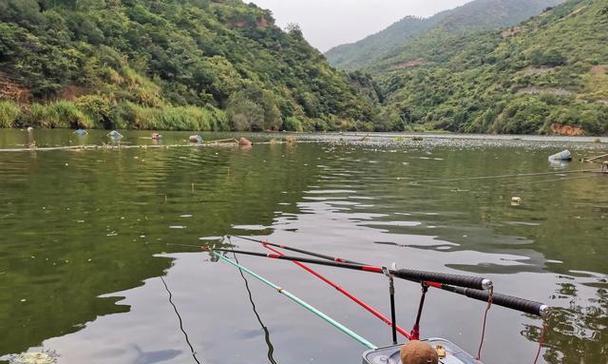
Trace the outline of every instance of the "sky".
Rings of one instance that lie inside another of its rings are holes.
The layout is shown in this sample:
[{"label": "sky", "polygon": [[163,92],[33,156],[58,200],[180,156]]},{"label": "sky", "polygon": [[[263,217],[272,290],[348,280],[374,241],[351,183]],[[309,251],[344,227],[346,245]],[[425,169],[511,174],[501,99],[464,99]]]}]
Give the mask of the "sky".
[{"label": "sky", "polygon": [[314,46],[324,52],[337,45],[354,42],[379,31],[408,15],[427,17],[441,11],[463,5],[471,0],[244,0],[254,3],[263,8],[272,10],[278,25],[284,28],[288,23],[296,23],[300,25],[307,40]]}]

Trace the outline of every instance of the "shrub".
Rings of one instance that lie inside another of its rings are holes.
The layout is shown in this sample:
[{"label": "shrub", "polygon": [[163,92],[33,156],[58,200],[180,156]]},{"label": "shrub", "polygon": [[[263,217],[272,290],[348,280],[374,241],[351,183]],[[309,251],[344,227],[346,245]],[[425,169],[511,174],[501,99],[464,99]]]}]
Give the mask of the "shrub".
[{"label": "shrub", "polygon": [[293,117],[287,117],[284,122],[283,127],[283,129],[289,131],[302,132],[303,128],[301,120],[296,117],[291,116]]},{"label": "shrub", "polygon": [[494,130],[500,133],[519,134],[536,134],[542,131],[545,122],[548,118],[551,111],[551,107],[538,99],[534,97],[522,97],[511,101],[504,110],[500,118],[497,119],[494,125]]},{"label": "shrub", "polygon": [[270,130],[278,130],[282,124],[281,114],[277,105],[277,101],[271,93],[254,85],[249,85],[248,87],[234,94],[229,98],[226,110],[234,130],[249,130],[253,131]]},{"label": "shrub", "polygon": [[533,65],[538,66],[545,66],[554,67],[563,65],[567,63],[567,58],[561,54],[558,50],[554,49],[545,50],[537,49],[530,54],[530,60]]},{"label": "shrub", "polygon": [[21,109],[15,102],[8,100],[0,100],[0,128],[9,128],[15,126],[16,123],[21,113]]},{"label": "shrub", "polygon": [[231,100],[228,105],[227,109],[227,113],[233,130],[240,131],[250,130],[255,131],[263,130],[264,120],[264,111],[262,107],[252,101],[244,99],[240,99],[238,100]]},{"label": "shrub", "polygon": [[111,101],[101,96],[95,95],[80,96],[76,101],[77,107],[89,117],[93,123],[95,127],[109,129],[113,129],[114,127],[112,119],[112,111],[113,107]]}]

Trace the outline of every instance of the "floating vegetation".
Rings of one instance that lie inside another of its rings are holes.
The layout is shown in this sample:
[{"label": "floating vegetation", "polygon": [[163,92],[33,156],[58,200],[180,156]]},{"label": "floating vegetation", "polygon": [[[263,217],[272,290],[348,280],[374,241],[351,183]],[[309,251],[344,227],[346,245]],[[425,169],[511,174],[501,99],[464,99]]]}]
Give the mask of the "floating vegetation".
[{"label": "floating vegetation", "polygon": [[53,364],[57,363],[57,358],[60,356],[54,351],[46,350],[41,352],[29,352],[13,355],[8,355],[8,362],[11,364]]}]

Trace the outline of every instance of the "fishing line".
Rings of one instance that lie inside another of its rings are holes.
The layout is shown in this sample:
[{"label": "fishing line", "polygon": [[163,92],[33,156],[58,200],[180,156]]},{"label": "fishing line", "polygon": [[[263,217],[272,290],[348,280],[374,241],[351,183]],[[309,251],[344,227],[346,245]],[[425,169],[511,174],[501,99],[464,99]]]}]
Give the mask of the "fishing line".
[{"label": "fishing line", "polygon": [[597,170],[591,169],[585,169],[583,170],[564,171],[558,172],[555,171],[551,172],[527,173],[517,174],[512,174],[489,176],[467,177],[446,179],[442,178],[438,179],[418,181],[417,183],[422,183],[445,182],[462,181],[477,180],[494,179],[509,178],[530,177],[551,175],[562,174],[586,173],[591,172],[597,172]]},{"label": "fishing line", "polygon": [[[241,276],[244,281],[247,292],[248,292],[249,300],[252,306],[255,315],[264,332],[265,339],[268,349],[267,356],[270,363],[275,364],[279,364],[275,360],[273,356],[274,352],[274,347],[270,339],[270,333],[268,329],[264,323],[263,323],[255,305],[250,287],[248,281],[245,276],[241,268],[239,266],[239,271]],[[240,265],[239,261],[236,254],[234,254],[234,258],[236,263]],[[229,242],[232,246],[232,243],[229,236],[228,238]]]},{"label": "fishing line", "polygon": [[539,340],[538,350],[537,351],[533,364],[537,364],[539,358],[543,347],[544,346],[545,336],[548,330],[549,321],[549,317],[550,313],[544,318],[541,334]]},{"label": "fishing line", "polygon": [[480,343],[477,355],[476,360],[481,360],[481,355],[483,344],[484,344],[486,328],[488,313],[492,305],[493,299],[493,287],[491,287],[489,291],[488,305],[487,306],[484,313]]},{"label": "fishing line", "polygon": [[[393,321],[387,317],[377,309],[358,298],[345,289],[314,270],[308,266],[298,261],[293,261],[293,263],[327,284],[334,288],[373,315],[391,327],[393,326]],[[410,332],[396,325],[396,331],[398,332],[409,340],[411,340],[412,336]],[[264,247],[275,254],[284,255],[279,251],[265,244],[263,244]]]},{"label": "fishing line", "polygon": [[529,184],[541,184],[546,183],[550,184],[559,182],[563,181],[567,181],[583,179],[589,179],[594,178],[601,177],[601,174],[597,173],[576,177],[567,177],[569,178],[563,177],[555,179],[537,181],[533,181],[526,183]]},{"label": "fishing line", "polygon": [[179,327],[185,338],[185,340],[191,351],[192,356],[197,364],[201,364],[191,343],[188,335],[184,328],[183,321],[181,316],[177,308],[172,299],[173,297],[172,293],[169,288],[162,275],[160,278],[169,296],[169,302],[172,306],[178,318],[179,322]]},{"label": "fishing line", "polygon": [[[519,187],[523,185],[526,186],[534,185],[551,184],[562,182],[577,180],[590,179],[600,177],[602,177],[602,173],[596,171],[592,171],[591,173],[583,176],[571,177],[565,177],[565,176],[553,179],[549,179],[526,181],[521,181],[517,182],[511,181],[504,181],[497,185],[492,185],[492,188],[511,186]],[[432,187],[435,189],[449,190],[452,192],[472,192],[469,190],[453,190],[456,188],[455,185],[436,185]],[[564,172],[557,172],[554,174],[558,175]],[[488,187],[490,186],[484,185],[481,187]],[[460,181],[465,183],[465,180]]]},{"label": "fishing line", "polygon": [[295,295],[272,282],[251,270],[220,254],[215,249],[210,252],[220,260],[236,268],[241,268],[243,271],[257,279],[261,282],[277,291],[280,294],[285,296],[289,299],[325,321],[333,326],[344,334],[371,350],[376,350],[378,347],[363,337],[324,313]]},{"label": "fishing line", "polygon": [[173,243],[159,242],[153,241],[151,242],[144,242],[145,246],[146,245],[154,244],[159,245],[174,246],[183,247],[196,248],[199,252],[201,248],[201,245],[184,244],[178,243]]}]

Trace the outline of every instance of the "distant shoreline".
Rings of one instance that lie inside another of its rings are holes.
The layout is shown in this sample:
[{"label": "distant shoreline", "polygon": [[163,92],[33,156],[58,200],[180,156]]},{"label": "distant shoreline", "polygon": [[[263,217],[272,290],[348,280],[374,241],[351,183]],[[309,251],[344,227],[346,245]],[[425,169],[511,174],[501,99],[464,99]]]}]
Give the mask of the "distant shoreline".
[{"label": "distant shoreline", "polygon": [[[203,134],[232,134],[256,136],[269,135],[283,136],[291,135],[309,140],[319,136],[342,138],[347,138],[354,141],[358,140],[363,141],[370,138],[392,139],[394,141],[404,141],[420,139],[419,141],[424,141],[425,139],[438,140],[470,140],[542,142],[565,142],[588,143],[602,145],[608,145],[608,135],[598,136],[589,135],[583,136],[546,135],[536,134],[504,134],[454,133],[440,130],[423,132],[384,132],[346,131],[327,131],[305,132],[283,131],[228,131],[196,130],[173,130],[151,129],[115,129],[121,131],[143,133],[156,131],[161,132]],[[33,130],[76,130],[69,128],[44,128],[38,127]],[[0,128],[0,134],[2,130],[18,130],[26,132],[26,129],[14,127],[12,128]],[[96,131],[108,131],[107,129],[95,128],[87,129],[87,130]]]}]

